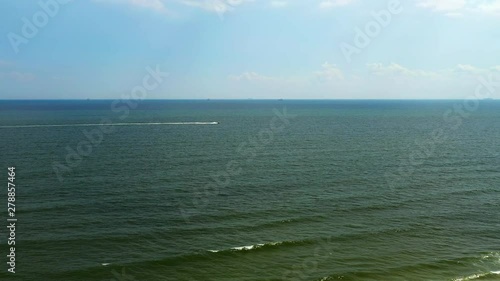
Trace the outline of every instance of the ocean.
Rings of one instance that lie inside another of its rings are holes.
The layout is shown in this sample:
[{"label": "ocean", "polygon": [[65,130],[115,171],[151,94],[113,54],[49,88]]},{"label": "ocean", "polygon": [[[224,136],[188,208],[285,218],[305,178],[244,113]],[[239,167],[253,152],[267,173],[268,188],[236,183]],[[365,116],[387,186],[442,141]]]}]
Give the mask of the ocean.
[{"label": "ocean", "polygon": [[[7,101],[0,101],[0,145],[4,187],[0,192],[0,228],[0,280],[44,281],[113,280],[257,281],[398,280],[500,280],[500,101],[419,100],[150,100],[128,104],[111,100]],[[8,272],[9,263],[7,195],[8,167],[15,167],[16,200],[15,273]]]}]

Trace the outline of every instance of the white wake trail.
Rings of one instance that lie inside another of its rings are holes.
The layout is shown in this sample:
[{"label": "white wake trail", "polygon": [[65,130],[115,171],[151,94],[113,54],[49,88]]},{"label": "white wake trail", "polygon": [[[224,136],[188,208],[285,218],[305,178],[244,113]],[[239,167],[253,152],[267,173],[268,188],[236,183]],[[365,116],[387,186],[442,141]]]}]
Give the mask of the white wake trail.
[{"label": "white wake trail", "polygon": [[53,127],[75,127],[98,126],[129,126],[164,125],[218,125],[220,122],[157,122],[155,123],[113,123],[105,124],[101,123],[99,124],[58,124],[48,125],[50,124],[44,125],[22,125],[4,126],[0,126],[0,128],[30,128]]}]

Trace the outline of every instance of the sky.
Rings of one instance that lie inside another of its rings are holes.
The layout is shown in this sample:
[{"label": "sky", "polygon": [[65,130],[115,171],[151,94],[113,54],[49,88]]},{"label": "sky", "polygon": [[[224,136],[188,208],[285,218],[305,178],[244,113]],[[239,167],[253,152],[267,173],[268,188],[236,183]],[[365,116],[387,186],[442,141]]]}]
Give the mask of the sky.
[{"label": "sky", "polygon": [[[114,99],[140,88],[149,78],[153,83],[142,96],[149,99],[373,99],[462,99],[474,94],[481,77],[492,80],[500,74],[500,0],[198,0],[26,0],[22,1],[0,0],[0,99]],[[162,72],[161,78],[155,80],[150,71]],[[500,98],[500,94],[495,92],[490,97]]]}]

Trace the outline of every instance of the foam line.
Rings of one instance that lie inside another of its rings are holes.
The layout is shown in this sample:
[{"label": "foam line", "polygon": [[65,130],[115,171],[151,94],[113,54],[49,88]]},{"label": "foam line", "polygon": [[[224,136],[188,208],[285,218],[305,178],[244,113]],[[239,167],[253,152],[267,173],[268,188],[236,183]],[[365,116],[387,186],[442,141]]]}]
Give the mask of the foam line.
[{"label": "foam line", "polygon": [[98,124],[65,124],[43,125],[24,125],[4,126],[0,126],[0,128],[31,128],[54,127],[75,127],[98,126],[131,126],[154,125],[218,125],[220,122],[158,122],[156,123],[120,123]]}]

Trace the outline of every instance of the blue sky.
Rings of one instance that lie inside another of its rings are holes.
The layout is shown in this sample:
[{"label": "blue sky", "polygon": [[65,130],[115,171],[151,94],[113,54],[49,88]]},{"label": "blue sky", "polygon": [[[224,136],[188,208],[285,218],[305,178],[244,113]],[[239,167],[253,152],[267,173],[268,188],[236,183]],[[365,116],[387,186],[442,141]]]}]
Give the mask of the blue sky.
[{"label": "blue sky", "polygon": [[[317,98],[323,99],[392,98],[463,98],[474,93],[480,76],[498,75],[500,71],[500,0],[307,0],[84,0],[78,1],[58,0],[22,1],[0,0],[0,99],[118,98],[140,84],[147,72],[145,67],[158,68],[170,75],[159,86],[148,92],[147,98],[173,99],[210,98]],[[29,30],[26,25],[33,25],[37,31]]]}]

